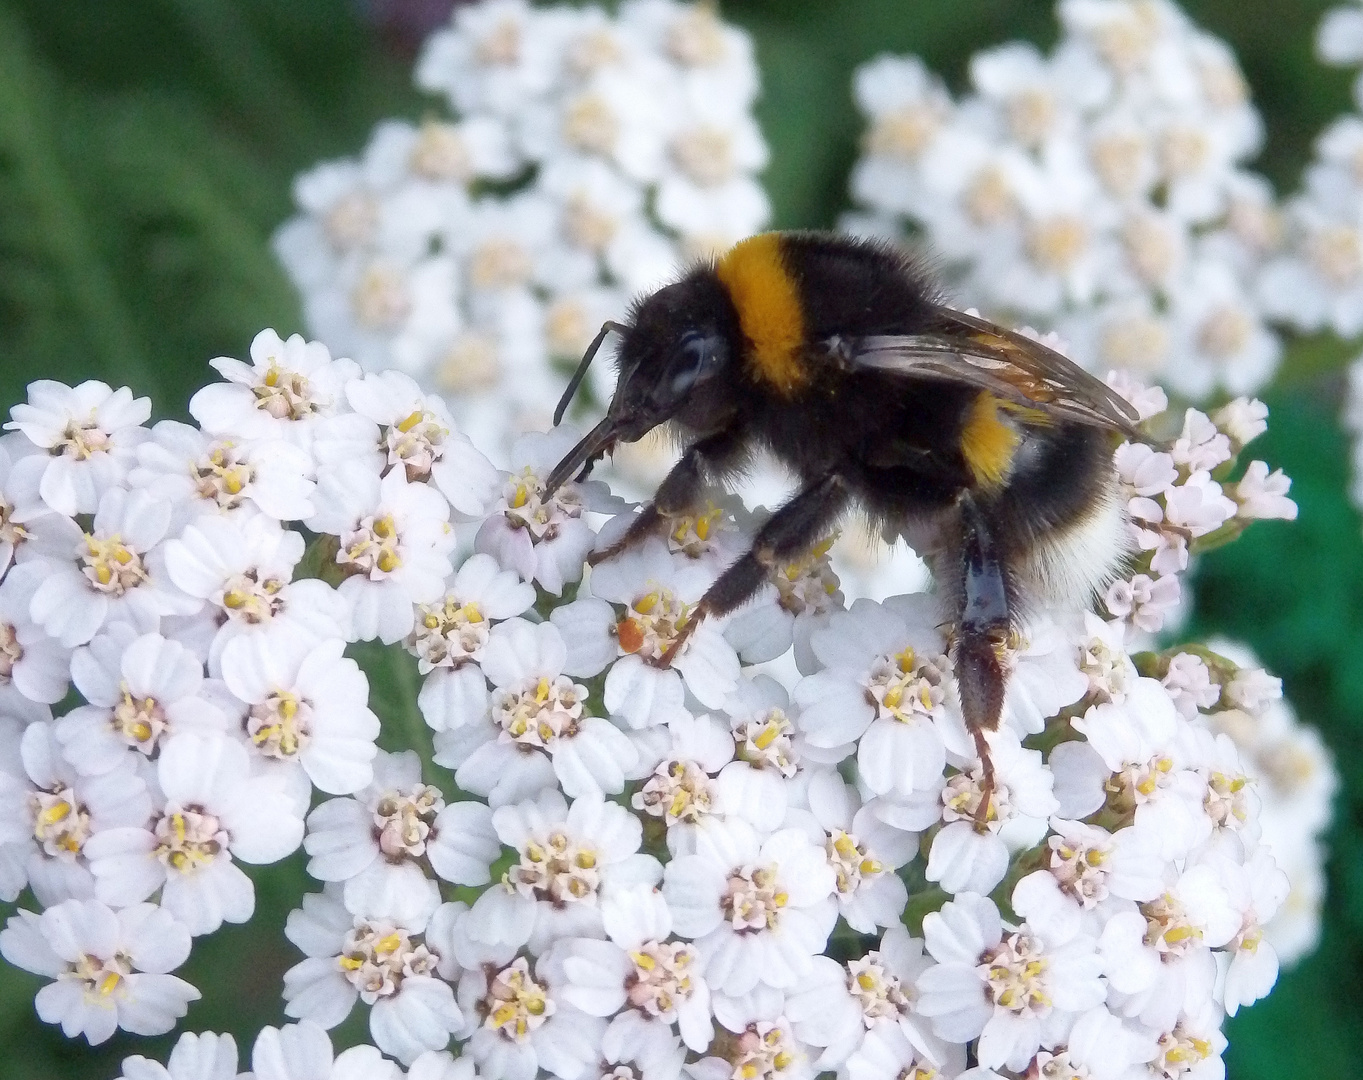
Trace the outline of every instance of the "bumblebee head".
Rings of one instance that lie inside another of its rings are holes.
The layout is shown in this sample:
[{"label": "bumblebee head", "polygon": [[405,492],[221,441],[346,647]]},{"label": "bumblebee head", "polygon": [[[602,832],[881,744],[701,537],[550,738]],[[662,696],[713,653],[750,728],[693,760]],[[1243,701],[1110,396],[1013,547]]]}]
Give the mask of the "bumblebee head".
[{"label": "bumblebee head", "polygon": [[613,331],[620,334],[617,384],[605,418],[556,466],[546,483],[549,493],[574,475],[583,465],[595,460],[621,442],[634,442],[664,422],[675,419],[691,428],[704,430],[733,408],[732,397],[724,388],[734,357],[738,319],[725,289],[712,274],[696,274],[647,296],[635,306],[631,325],[607,323],[589,348],[555,412],[557,424],[606,335]]}]

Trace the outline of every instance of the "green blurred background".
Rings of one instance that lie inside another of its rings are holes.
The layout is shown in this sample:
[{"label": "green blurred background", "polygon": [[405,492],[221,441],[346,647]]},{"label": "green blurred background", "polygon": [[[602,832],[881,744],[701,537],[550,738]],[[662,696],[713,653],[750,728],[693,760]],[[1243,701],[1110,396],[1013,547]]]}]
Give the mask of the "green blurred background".
[{"label": "green blurred background", "polygon": [[[445,13],[437,0],[0,0],[0,411],[7,411],[32,378],[103,379],[153,396],[158,415],[182,416],[190,393],[211,376],[205,361],[221,353],[242,356],[257,329],[302,330],[296,297],[268,249],[270,232],[291,213],[291,177],[320,159],[357,153],[377,119],[440,111],[410,85],[410,65],[420,36]],[[1325,338],[1292,342],[1278,383],[1266,394],[1273,421],[1254,451],[1292,476],[1300,521],[1263,523],[1197,567],[1194,634],[1223,633],[1252,643],[1304,717],[1318,724],[1335,753],[1345,782],[1336,809],[1322,945],[1316,955],[1282,978],[1273,995],[1230,1022],[1229,1071],[1234,1080],[1355,1077],[1363,1038],[1363,761],[1351,744],[1363,729],[1363,550],[1358,514],[1347,502],[1348,442],[1337,424],[1349,347]],[[723,0],[722,13],[753,32],[766,90],[758,112],[774,154],[767,176],[778,227],[831,225],[845,205],[846,178],[861,129],[848,90],[853,67],[880,52],[918,53],[959,90],[969,55],[980,48],[1020,37],[1048,47],[1057,36],[1051,4],[1042,0]],[[1294,188],[1321,125],[1350,108],[1350,73],[1324,68],[1312,59],[1313,31],[1328,0],[1186,0],[1191,17],[1235,47],[1267,123],[1267,150],[1256,164],[1285,194]],[[281,1022],[280,974],[299,957],[282,936],[283,918],[306,888],[298,857],[257,874],[258,920],[199,941],[184,974],[205,992],[184,1026],[236,1033],[244,1050],[261,1024]],[[141,1052],[163,1059],[174,1038],[117,1038],[94,1052],[36,1021],[31,998],[42,981],[0,964],[0,1080],[116,1076],[123,1055]],[[375,657],[376,707],[386,720],[410,716],[415,683],[401,658]],[[333,1035],[343,1045],[365,1036],[358,1015]]]}]

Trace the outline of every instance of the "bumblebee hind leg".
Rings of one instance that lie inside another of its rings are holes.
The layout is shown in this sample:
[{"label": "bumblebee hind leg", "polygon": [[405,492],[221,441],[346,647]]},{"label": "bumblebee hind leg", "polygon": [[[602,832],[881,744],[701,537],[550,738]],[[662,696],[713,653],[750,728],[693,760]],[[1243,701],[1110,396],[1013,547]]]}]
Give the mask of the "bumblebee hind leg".
[{"label": "bumblebee hind leg", "polygon": [[976,829],[984,830],[990,818],[995,776],[986,731],[997,730],[1001,719],[1007,676],[1002,654],[1012,627],[1012,606],[1004,552],[979,505],[968,491],[959,496],[961,534],[960,609],[956,625],[954,667],[964,721],[974,741],[982,765],[981,800],[975,814]]}]

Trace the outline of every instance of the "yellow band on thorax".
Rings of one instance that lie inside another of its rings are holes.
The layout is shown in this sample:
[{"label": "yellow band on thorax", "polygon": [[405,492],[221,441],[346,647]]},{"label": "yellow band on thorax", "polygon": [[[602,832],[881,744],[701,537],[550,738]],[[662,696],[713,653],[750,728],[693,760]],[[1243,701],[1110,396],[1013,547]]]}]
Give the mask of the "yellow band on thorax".
[{"label": "yellow band on thorax", "polygon": [[1007,479],[1020,436],[1016,430],[999,417],[1000,400],[987,391],[982,391],[973,400],[960,439],[960,448],[977,484],[986,487],[997,487]]},{"label": "yellow band on thorax", "polygon": [[743,240],[721,257],[716,267],[716,274],[728,291],[737,311],[742,331],[752,345],[750,360],[754,377],[769,384],[784,395],[790,395],[808,381],[808,372],[802,361],[804,342],[803,316],[797,286],[789,274],[782,255],[780,233],[768,232]]}]

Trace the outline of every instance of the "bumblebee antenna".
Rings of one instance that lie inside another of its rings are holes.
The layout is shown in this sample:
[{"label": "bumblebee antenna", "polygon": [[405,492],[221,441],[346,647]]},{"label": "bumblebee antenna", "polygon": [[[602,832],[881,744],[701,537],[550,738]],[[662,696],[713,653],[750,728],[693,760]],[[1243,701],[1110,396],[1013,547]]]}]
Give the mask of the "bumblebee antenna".
[{"label": "bumblebee antenna", "polygon": [[595,356],[609,333],[615,331],[622,333],[628,328],[622,324],[607,320],[587,349],[556,408],[553,418],[554,426],[558,425],[581,384]]}]

